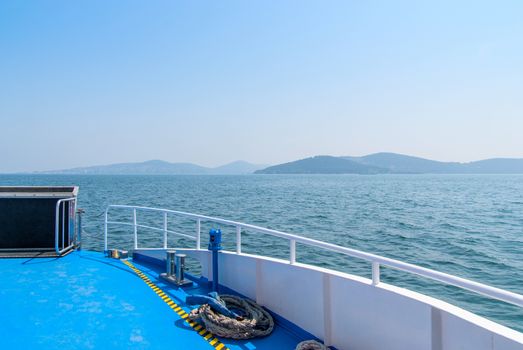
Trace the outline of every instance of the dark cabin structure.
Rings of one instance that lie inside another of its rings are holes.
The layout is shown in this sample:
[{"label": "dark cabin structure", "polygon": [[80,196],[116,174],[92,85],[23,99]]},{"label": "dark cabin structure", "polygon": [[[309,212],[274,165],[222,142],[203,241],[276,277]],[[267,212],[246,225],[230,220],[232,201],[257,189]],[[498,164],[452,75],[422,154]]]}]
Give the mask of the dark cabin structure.
[{"label": "dark cabin structure", "polygon": [[0,256],[12,257],[17,256],[60,256],[73,249],[77,241],[76,212],[76,202],[79,188],[75,186],[53,186],[49,187],[31,186],[16,187],[6,186],[0,186]]}]

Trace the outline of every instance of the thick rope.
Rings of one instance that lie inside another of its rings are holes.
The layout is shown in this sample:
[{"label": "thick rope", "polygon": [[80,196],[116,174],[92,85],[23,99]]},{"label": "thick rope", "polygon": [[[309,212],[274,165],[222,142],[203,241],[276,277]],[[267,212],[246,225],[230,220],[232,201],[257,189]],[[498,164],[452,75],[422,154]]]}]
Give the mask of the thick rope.
[{"label": "thick rope", "polygon": [[192,310],[188,317],[192,320],[200,319],[206,329],[215,335],[226,338],[239,339],[249,339],[257,337],[261,337],[269,335],[274,330],[274,321],[271,315],[259,305],[249,300],[230,295],[220,295],[220,298],[228,309],[233,310],[242,317],[234,318],[227,317],[212,310],[208,304],[201,305],[199,308]]},{"label": "thick rope", "polygon": [[308,341],[303,341],[298,344],[295,350],[328,350],[328,348],[324,345],[314,340],[306,340]]}]

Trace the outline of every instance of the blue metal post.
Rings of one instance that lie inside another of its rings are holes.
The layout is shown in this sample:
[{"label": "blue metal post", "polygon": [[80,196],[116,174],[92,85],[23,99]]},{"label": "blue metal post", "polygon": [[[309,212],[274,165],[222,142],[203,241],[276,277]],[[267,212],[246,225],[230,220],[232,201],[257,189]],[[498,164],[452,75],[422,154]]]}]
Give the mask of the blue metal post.
[{"label": "blue metal post", "polygon": [[219,283],[218,278],[218,252],[222,249],[221,244],[221,229],[211,229],[209,233],[209,243],[208,248],[212,253],[212,275],[213,273],[212,282],[212,289],[214,292],[218,292]]}]

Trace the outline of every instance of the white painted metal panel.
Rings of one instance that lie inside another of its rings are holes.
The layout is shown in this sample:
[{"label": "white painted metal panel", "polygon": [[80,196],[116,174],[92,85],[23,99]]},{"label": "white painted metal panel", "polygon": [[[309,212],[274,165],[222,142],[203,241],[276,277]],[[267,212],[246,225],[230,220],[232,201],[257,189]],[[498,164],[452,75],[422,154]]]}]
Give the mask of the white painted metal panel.
[{"label": "white painted metal panel", "polygon": [[256,260],[242,255],[224,254],[220,254],[219,263],[221,267],[219,270],[219,280],[220,284],[224,285],[249,298],[256,301]]},{"label": "white painted metal panel", "polygon": [[323,274],[317,271],[310,271],[294,265],[273,261],[263,261],[261,278],[260,282],[263,287],[261,289],[263,304],[268,308],[316,336],[321,339],[324,339],[323,298]]},{"label": "white painted metal panel", "polygon": [[442,318],[442,350],[459,350],[463,349],[486,350],[493,350],[493,334],[487,330],[476,325],[468,322],[454,315],[447,313],[443,313]]},{"label": "white painted metal panel", "polygon": [[331,279],[332,329],[332,344],[341,349],[396,349],[401,350],[408,349],[431,350],[431,307],[390,291],[371,285],[370,281],[362,279],[352,279],[334,275]]},{"label": "white painted metal panel", "polygon": [[[493,350],[521,350],[523,347],[523,337],[519,337],[519,341],[514,339],[510,339],[504,336],[501,336],[497,334],[493,334]],[[517,335],[514,336],[517,337]]]}]

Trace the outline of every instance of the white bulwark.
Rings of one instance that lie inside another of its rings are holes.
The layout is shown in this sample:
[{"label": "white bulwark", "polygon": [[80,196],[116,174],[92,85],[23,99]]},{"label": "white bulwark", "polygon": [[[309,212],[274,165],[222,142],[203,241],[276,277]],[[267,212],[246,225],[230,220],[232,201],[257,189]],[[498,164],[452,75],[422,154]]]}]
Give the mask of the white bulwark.
[{"label": "white bulwark", "polygon": [[[181,251],[200,262],[202,277],[212,281],[212,264],[210,252],[200,248],[200,221],[209,221],[237,227],[237,248],[235,252],[223,251],[219,253],[219,280],[220,284],[254,300],[285,319],[339,350],[407,350],[523,350],[523,334],[440,300],[406,289],[380,282],[379,275],[379,264],[384,265],[453,285],[523,307],[523,296],[443,273],[394,260],[294,235],[231,221],[194,214],[152,208],[121,206],[109,206],[106,213],[106,251],[110,224],[129,224],[107,221],[109,208],[166,212],[170,215],[178,215],[195,220],[198,230],[193,238],[197,243],[196,249],[167,248]],[[371,261],[373,278],[369,279],[301,263],[295,261],[295,242],[308,244]],[[241,253],[241,228],[290,239],[290,260],[283,260]],[[137,247],[136,252],[159,259],[165,258],[165,248],[146,249]],[[130,224],[141,227],[137,222]]]}]

